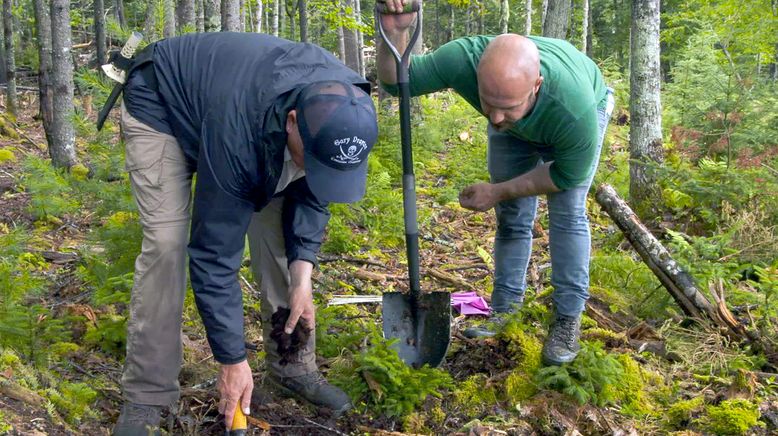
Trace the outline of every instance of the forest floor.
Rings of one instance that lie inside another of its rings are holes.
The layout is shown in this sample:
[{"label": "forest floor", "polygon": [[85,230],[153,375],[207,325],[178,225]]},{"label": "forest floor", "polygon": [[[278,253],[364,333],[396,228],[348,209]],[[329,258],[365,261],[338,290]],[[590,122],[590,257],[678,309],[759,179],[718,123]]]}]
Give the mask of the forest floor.
[{"label": "forest floor", "polygon": [[[550,301],[548,235],[541,219],[536,226],[528,275],[528,312],[516,321],[532,329],[533,341],[516,342],[507,334],[484,340],[468,340],[460,330],[483,319],[454,315],[450,348],[441,369],[453,380],[440,397],[430,396],[409,414],[391,417],[374,410],[369,399],[358,399],[358,408],[337,419],[292,400],[279,397],[263,388],[262,347],[257,303],[246,307],[247,342],[256,346],[250,357],[256,384],[250,420],[250,434],[365,434],[386,435],[422,433],[483,435],[578,434],[710,434],[742,428],[742,434],[778,434],[778,381],[768,364],[727,365],[743,352],[710,329],[692,327],[680,316],[644,320],[629,312],[614,293],[593,285],[582,338],[599,344],[589,355],[603,363],[608,355],[624,364],[623,379],[593,390],[605,397],[602,389],[622,392],[611,401],[576,401],[570,390],[561,393],[529,378],[531,395],[499,394],[514,381],[515,368],[528,363],[526,345],[544,338]],[[125,307],[120,302],[106,307],[94,301],[95,289],[83,280],[84,252],[100,253],[102,249],[92,238],[109,217],[88,209],[42,219],[31,212],[31,195],[26,188],[24,157],[48,158],[41,123],[33,118],[33,105],[27,105],[12,128],[21,136],[0,135],[0,149],[14,149],[16,157],[0,163],[0,235],[22,227],[36,235],[28,250],[47,261],[36,272],[47,280],[47,288],[30,302],[49,309],[49,317],[64,319],[79,350],[46,360],[40,373],[29,375],[42,364],[0,364],[0,435],[109,434],[121,406],[121,355],[87,343],[88,332],[106,317],[121,314]],[[477,214],[438,201],[433,192],[437,179],[423,174],[418,185],[434,187],[419,190],[420,209],[426,210],[420,238],[424,290],[475,291],[488,298],[493,267],[490,255],[495,225],[493,214]],[[166,429],[172,434],[223,434],[221,419],[216,410],[215,366],[190,294],[187,304],[183,335],[185,361],[180,378],[182,395],[177,408],[166,413]],[[403,244],[349,253],[324,253],[315,281],[320,308],[337,293],[379,294],[381,290],[407,290]],[[88,403],[88,412],[68,414],[49,394],[58,379],[89,386],[98,394]],[[380,330],[380,305],[361,304],[347,315]],[[717,421],[716,408],[740,400],[748,404],[733,413],[731,428]],[[592,220],[596,241],[616,232],[603,215]],[[249,279],[241,281],[248,300],[256,303],[256,289]],[[337,355],[318,360],[324,372],[339,364]],[[622,151],[625,143],[614,136],[609,145]],[[318,334],[345,335],[344,329],[332,328]],[[499,392],[493,399],[478,398],[481,392]],[[657,287],[645,290],[646,297],[664,291]],[[373,394],[381,395],[381,387],[368,383]],[[354,232],[368,238],[366,228],[354,228]],[[37,377],[37,387],[21,381]],[[611,163],[606,160],[600,166],[607,171]],[[623,242],[619,248],[628,253],[629,247]],[[672,408],[682,402],[687,408]],[[544,215],[543,201],[538,215]]]}]

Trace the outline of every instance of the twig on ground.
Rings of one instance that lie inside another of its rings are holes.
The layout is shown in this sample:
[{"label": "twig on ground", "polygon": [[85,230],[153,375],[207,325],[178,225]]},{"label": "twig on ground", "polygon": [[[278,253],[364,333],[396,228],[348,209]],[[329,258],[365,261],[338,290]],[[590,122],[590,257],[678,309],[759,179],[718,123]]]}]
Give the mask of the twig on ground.
[{"label": "twig on ground", "polygon": [[331,262],[342,261],[351,263],[355,263],[374,266],[381,267],[386,267],[386,264],[375,261],[346,256],[331,256],[319,254],[319,263],[327,263]]},{"label": "twig on ground", "polygon": [[303,416],[303,420],[311,424],[315,425],[315,426],[342,436],[347,436],[346,434],[339,431],[335,429],[328,427],[310,419]]}]

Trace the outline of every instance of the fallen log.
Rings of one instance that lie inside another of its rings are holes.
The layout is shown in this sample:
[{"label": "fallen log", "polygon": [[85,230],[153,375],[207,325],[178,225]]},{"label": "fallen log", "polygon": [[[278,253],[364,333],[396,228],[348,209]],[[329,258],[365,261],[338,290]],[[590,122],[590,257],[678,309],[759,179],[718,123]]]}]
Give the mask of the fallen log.
[{"label": "fallen log", "polygon": [[700,291],[691,275],[682,269],[665,248],[642,223],[626,202],[619,197],[614,188],[606,184],[602,184],[598,188],[595,196],[596,200],[619,228],[633,247],[687,316],[699,319],[708,319],[724,333],[733,338],[757,344],[764,349],[769,361],[774,365],[778,362],[778,355],[771,344],[761,338],[757,332],[747,329],[731,314],[724,301],[722,284],[711,285],[711,293],[717,301],[713,304]]}]

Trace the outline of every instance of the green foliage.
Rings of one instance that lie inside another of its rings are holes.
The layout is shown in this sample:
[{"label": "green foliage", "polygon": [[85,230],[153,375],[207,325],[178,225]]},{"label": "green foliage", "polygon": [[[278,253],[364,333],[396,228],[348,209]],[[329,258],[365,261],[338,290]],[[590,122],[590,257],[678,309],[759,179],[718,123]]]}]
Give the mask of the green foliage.
[{"label": "green foliage", "polygon": [[12,149],[7,147],[3,147],[5,148],[0,148],[0,164],[6,163],[7,162],[11,162],[16,160],[16,157]]},{"label": "green foliage", "polygon": [[625,373],[623,366],[615,356],[604,351],[601,344],[594,342],[583,342],[581,350],[577,358],[569,364],[561,366],[552,366],[541,369],[537,374],[537,384],[539,388],[557,390],[570,396],[580,404],[591,403],[598,406],[602,406],[615,403],[618,398],[612,387],[620,383]]},{"label": "green foliage", "polygon": [[612,306],[622,310],[631,309],[637,315],[643,317],[655,317],[664,312],[668,301],[667,294],[661,287],[655,276],[645,264],[628,253],[617,250],[613,251],[598,250],[593,253],[590,269],[591,292]]},{"label": "green foliage", "polygon": [[357,354],[365,338],[379,336],[381,331],[374,321],[365,317],[360,317],[361,313],[355,305],[336,305],[332,306],[320,307],[316,313],[316,349],[318,354],[326,358],[337,357],[346,351]]},{"label": "green foliage", "polygon": [[725,400],[719,406],[708,406],[706,410],[707,416],[699,421],[704,427],[715,434],[728,435],[745,435],[749,429],[757,425],[764,426],[759,421],[760,413],[757,405],[747,400],[741,399]]},{"label": "green foliage", "polygon": [[24,163],[25,172],[22,182],[30,196],[30,213],[37,219],[41,219],[51,215],[57,217],[77,212],[80,206],[71,187],[62,171],[56,169],[47,161],[35,156],[29,156]]},{"label": "green foliage", "polygon": [[427,366],[418,369],[414,369],[405,364],[391,346],[394,341],[387,341],[378,334],[372,334],[370,347],[355,355],[352,362],[340,362],[331,380],[346,391],[357,405],[361,404],[387,416],[404,416],[414,411],[429,395],[441,397],[440,389],[452,387],[452,379],[446,372]]},{"label": "green foliage", "polygon": [[541,360],[542,344],[538,338],[533,334],[535,330],[528,322],[534,318],[541,318],[542,314],[532,314],[533,307],[543,308],[543,306],[530,301],[522,310],[508,319],[498,334],[499,338],[507,343],[507,350],[511,358],[516,361],[516,365],[507,378],[504,386],[506,398],[512,403],[516,404],[534,395],[537,391],[535,378],[542,365]]},{"label": "green foliage", "polygon": [[126,341],[127,317],[120,315],[104,315],[99,317],[95,326],[89,326],[83,339],[86,345],[97,346],[105,352],[119,358],[124,357],[126,346]]},{"label": "green foliage", "polygon": [[13,428],[10,423],[7,422],[7,418],[5,414],[6,413],[1,410],[0,411],[0,434],[5,434],[6,432],[10,432]]},{"label": "green foliage", "polygon": [[57,389],[46,389],[47,396],[57,409],[65,418],[67,422],[77,425],[83,417],[92,415],[94,414],[89,407],[96,398],[98,394],[84,383],[73,383],[64,381],[58,385]]}]

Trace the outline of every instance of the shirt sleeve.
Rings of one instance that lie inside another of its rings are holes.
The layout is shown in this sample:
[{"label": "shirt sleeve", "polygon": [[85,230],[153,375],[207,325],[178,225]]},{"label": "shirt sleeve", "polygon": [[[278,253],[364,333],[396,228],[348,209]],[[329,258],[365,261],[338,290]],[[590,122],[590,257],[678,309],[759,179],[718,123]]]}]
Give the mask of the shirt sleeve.
[{"label": "shirt sleeve", "polygon": [[242,294],[238,280],[238,273],[244,252],[245,236],[254,208],[252,203],[233,196],[222,190],[203,154],[201,147],[193,209],[190,242],[188,247],[191,282],[197,307],[206,330],[206,335],[215,359],[221,364],[232,364],[240,362],[246,358],[243,324]]},{"label": "shirt sleeve", "polygon": [[[465,62],[467,55],[461,44],[455,41],[447,43],[430,53],[422,55],[412,55],[409,70],[410,96],[418,96],[450,88],[452,87],[451,80]],[[398,86],[386,84],[381,81],[381,86],[392,95],[397,96],[399,92]]]},{"label": "shirt sleeve", "polygon": [[554,160],[550,167],[550,176],[555,185],[562,190],[573,188],[585,184],[596,170],[599,134],[596,107],[592,106],[589,110],[585,111],[578,119],[561,129],[554,139],[550,143],[557,151],[554,156]]},{"label": "shirt sleeve", "polygon": [[288,263],[298,260],[308,261],[317,267],[317,255],[320,249],[325,231],[330,215],[327,204],[319,202],[311,192],[304,177],[293,182],[280,194],[284,196],[282,212],[282,224]]}]

